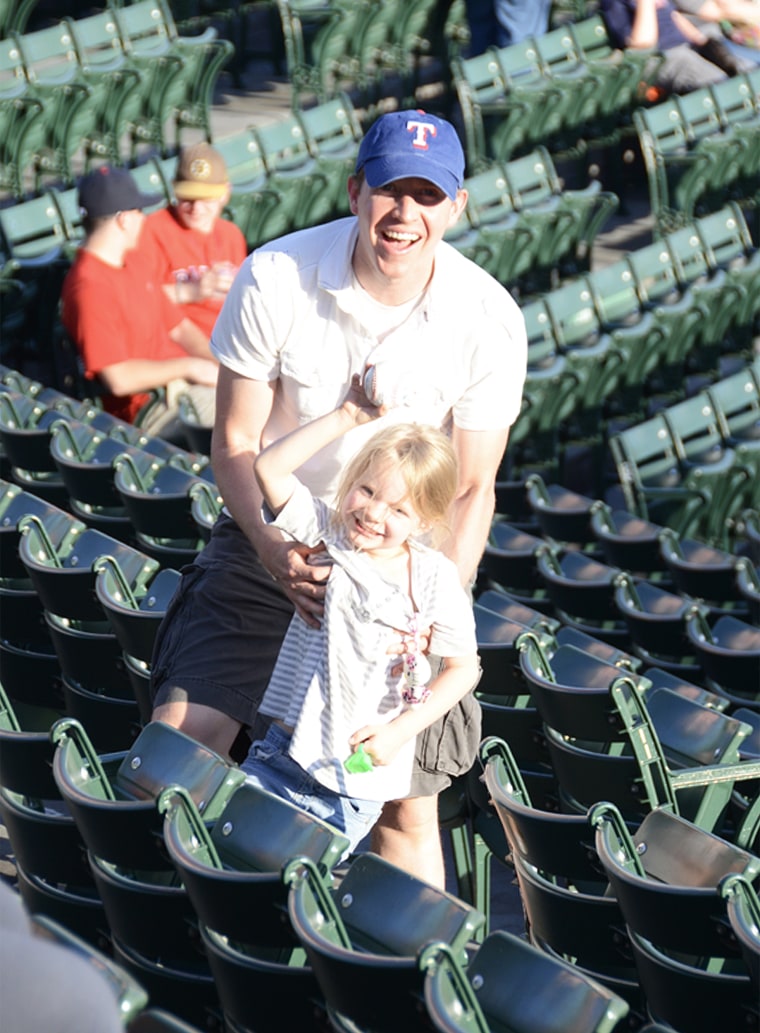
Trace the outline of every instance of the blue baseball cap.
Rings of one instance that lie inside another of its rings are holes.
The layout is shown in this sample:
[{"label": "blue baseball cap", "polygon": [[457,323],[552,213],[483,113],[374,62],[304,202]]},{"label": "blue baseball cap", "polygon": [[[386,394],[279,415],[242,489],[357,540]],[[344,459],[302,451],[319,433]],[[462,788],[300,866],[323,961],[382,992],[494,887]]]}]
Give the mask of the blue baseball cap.
[{"label": "blue baseball cap", "polygon": [[464,153],[455,129],[449,122],[420,110],[404,110],[383,115],[372,124],[362,139],[356,162],[356,173],[363,169],[369,187],[380,187],[401,178],[422,178],[434,184],[453,200],[463,184],[465,161]]},{"label": "blue baseball cap", "polygon": [[151,195],[142,193],[128,170],[114,166],[104,165],[94,170],[81,180],[78,191],[78,200],[81,211],[90,218],[95,218],[113,215],[119,212],[150,207],[159,203],[162,199],[161,194]]}]

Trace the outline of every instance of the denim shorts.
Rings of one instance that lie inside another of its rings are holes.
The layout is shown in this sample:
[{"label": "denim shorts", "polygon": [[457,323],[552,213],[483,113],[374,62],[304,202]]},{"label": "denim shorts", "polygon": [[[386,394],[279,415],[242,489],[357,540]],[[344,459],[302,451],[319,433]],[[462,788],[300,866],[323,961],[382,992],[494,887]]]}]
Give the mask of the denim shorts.
[{"label": "denim shorts", "polygon": [[356,849],[380,816],[383,803],[340,795],[318,782],[287,754],[292,735],[274,722],[270,726],[264,739],[254,741],[245,760],[241,766],[249,782],[282,798],[326,822],[345,834],[350,841],[349,853]]}]

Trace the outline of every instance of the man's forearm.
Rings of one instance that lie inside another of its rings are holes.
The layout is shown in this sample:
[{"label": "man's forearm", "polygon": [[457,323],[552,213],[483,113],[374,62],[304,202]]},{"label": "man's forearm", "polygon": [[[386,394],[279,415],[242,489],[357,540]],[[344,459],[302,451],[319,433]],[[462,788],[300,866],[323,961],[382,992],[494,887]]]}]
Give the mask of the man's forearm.
[{"label": "man's forearm", "polygon": [[217,362],[211,352],[208,338],[202,330],[185,316],[171,331],[169,335],[173,341],[181,346],[188,354],[208,359]]},{"label": "man's forearm", "polygon": [[658,46],[659,34],[655,0],[638,0],[637,6],[627,43],[631,48],[649,49]]},{"label": "man's forearm", "polygon": [[252,544],[260,556],[266,553],[266,543],[283,540],[281,533],[274,528],[264,524],[261,513],[263,499],[253,471],[255,452],[242,452],[232,453],[222,448],[215,452],[213,464],[216,482],[226,506],[240,528]]},{"label": "man's forearm", "polygon": [[495,495],[493,487],[480,486],[471,488],[456,498],[449,521],[450,533],[441,550],[457,565],[461,582],[465,587],[469,585],[475,575],[488,538],[495,509]]}]

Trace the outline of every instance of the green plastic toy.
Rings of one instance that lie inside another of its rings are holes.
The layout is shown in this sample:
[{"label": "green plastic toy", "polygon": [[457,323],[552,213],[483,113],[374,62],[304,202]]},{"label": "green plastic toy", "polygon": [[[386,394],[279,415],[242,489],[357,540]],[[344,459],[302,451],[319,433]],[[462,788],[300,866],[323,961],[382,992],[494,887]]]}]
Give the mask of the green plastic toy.
[{"label": "green plastic toy", "polygon": [[360,743],[356,750],[345,760],[344,767],[351,773],[365,773],[373,770],[373,763],[371,757],[365,750],[363,744]]}]

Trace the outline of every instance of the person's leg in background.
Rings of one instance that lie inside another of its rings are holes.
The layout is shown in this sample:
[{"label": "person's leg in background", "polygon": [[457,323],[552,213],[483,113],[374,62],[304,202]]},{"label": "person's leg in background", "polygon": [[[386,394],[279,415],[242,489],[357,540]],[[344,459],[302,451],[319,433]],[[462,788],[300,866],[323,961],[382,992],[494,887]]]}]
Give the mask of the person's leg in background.
[{"label": "person's leg in background", "polygon": [[502,47],[517,43],[530,36],[540,36],[549,30],[551,0],[492,0],[497,24],[497,46]]},{"label": "person's leg in background", "polygon": [[494,0],[466,0],[467,19],[470,31],[470,44],[468,50],[468,56],[473,57],[483,53],[490,47],[497,45],[498,29],[494,5]]}]

